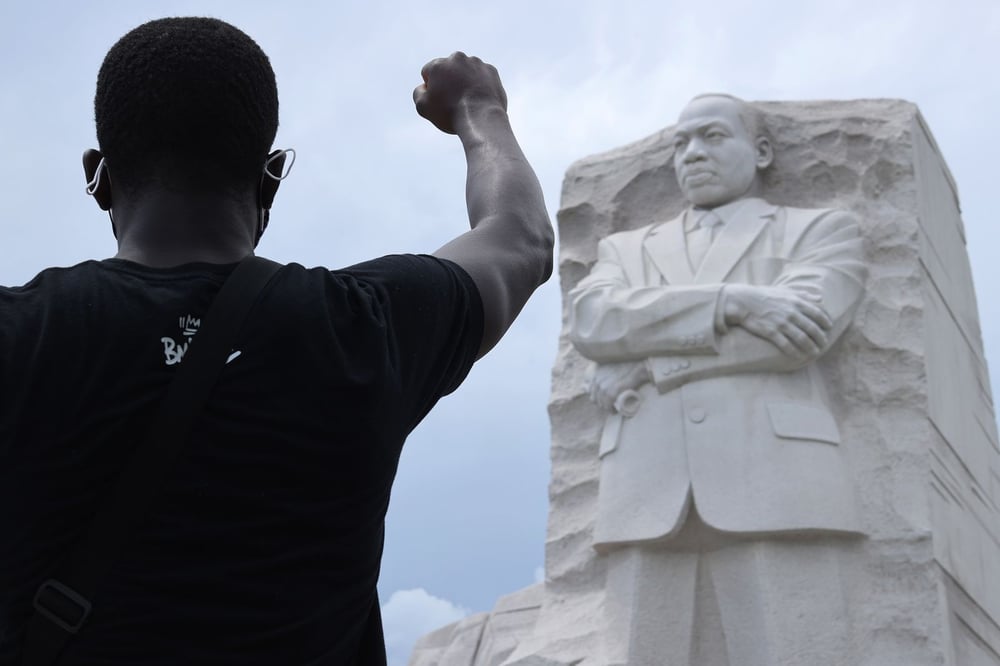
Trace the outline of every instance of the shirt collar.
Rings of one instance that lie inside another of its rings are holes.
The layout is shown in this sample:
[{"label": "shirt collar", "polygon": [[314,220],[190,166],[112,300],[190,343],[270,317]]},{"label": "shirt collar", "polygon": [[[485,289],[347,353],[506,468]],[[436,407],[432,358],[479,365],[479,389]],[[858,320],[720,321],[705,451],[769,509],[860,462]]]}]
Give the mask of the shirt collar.
[{"label": "shirt collar", "polygon": [[703,216],[709,210],[715,214],[722,222],[722,226],[726,225],[737,216],[740,211],[750,202],[761,202],[760,198],[752,197],[748,197],[735,200],[723,205],[710,209],[692,207],[685,219],[684,229],[686,233],[695,229]]}]

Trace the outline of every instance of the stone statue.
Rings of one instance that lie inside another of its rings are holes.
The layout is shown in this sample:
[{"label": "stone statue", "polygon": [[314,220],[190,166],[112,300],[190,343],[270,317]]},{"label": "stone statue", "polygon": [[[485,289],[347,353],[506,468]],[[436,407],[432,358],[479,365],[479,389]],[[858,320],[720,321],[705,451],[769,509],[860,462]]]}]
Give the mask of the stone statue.
[{"label": "stone statue", "polygon": [[762,174],[774,157],[760,114],[750,105],[728,95],[697,96],[681,113],[674,135],[674,164],[680,189],[691,206],[677,217],[608,236],[599,243],[597,263],[570,293],[569,337],[579,352],[596,363],[590,397],[610,412],[600,441],[600,476],[594,547],[607,558],[607,663],[638,665],[681,664],[758,666],[827,664],[847,634],[837,548],[860,532],[852,486],[839,446],[841,437],[816,360],[828,350],[849,325],[864,288],[866,272],[857,220],[845,210],[780,207],[760,198]]},{"label": "stone statue", "polygon": [[901,99],[744,102],[713,94],[695,99],[682,113],[679,124],[574,163],[565,174],[559,213],[559,263],[564,311],[550,400],[552,470],[543,582],[501,597],[495,607],[428,634],[415,647],[409,666],[816,666],[1000,666],[1000,444],[966,244],[981,241],[962,221],[956,184],[918,107]]}]

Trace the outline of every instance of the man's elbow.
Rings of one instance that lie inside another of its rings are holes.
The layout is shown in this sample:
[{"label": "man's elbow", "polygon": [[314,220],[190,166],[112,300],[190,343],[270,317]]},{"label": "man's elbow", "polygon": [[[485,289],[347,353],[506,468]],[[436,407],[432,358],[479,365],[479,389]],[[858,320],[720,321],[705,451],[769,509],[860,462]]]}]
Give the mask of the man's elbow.
[{"label": "man's elbow", "polygon": [[580,355],[597,363],[616,363],[634,359],[637,355],[626,353],[624,339],[619,336],[607,336],[605,331],[596,326],[586,324],[587,317],[581,319],[575,309],[571,309],[568,330],[568,338]]},{"label": "man's elbow", "polygon": [[535,276],[536,287],[545,283],[552,275],[554,268],[554,252],[555,240],[554,231],[547,215],[544,211],[537,219],[531,221],[526,227],[532,229],[532,232],[525,235],[526,246],[525,252],[532,270],[531,274]]},{"label": "man's elbow", "polygon": [[574,331],[570,331],[569,338],[573,346],[580,355],[589,360],[600,363],[608,356],[601,353],[603,350],[603,345],[588,338],[581,336]]},{"label": "man's elbow", "polygon": [[546,282],[552,275],[554,268],[554,253],[555,239],[554,232],[551,225],[547,225],[544,231],[541,241],[541,277],[540,284]]}]

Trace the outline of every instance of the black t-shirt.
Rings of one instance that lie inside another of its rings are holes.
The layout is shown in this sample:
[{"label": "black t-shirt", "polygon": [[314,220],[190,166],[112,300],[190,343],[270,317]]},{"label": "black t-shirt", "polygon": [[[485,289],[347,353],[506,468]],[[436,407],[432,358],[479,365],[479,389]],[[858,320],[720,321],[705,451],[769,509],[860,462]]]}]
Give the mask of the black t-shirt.
[{"label": "black t-shirt", "polygon": [[[68,645],[59,664],[319,664],[339,666],[355,663],[362,636],[378,618],[375,591],[382,549],[384,517],[402,443],[440,397],[457,388],[474,362],[482,338],[482,307],[473,281],[457,265],[426,256],[389,256],[336,272],[291,264],[279,270],[250,313],[227,364],[177,464],[99,590],[88,625]],[[219,287],[234,266],[196,264],[157,270],[116,259],[44,271],[24,287],[0,289],[0,664],[17,664],[33,591],[53,571],[89,522],[132,449],[142,440],[154,411]]]}]

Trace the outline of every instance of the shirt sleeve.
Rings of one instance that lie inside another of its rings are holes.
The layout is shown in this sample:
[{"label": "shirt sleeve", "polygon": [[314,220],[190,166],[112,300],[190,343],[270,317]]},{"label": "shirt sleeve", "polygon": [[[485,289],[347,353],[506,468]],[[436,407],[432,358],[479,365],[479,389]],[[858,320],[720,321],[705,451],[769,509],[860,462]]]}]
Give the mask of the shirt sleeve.
[{"label": "shirt sleeve", "polygon": [[402,397],[412,402],[416,408],[416,421],[422,419],[439,398],[454,391],[466,377],[478,354],[483,334],[483,309],[478,291],[470,276],[455,263],[427,255],[391,255],[360,264],[347,269],[359,282],[366,283],[374,292],[387,328],[387,343],[391,366],[395,368]]}]

